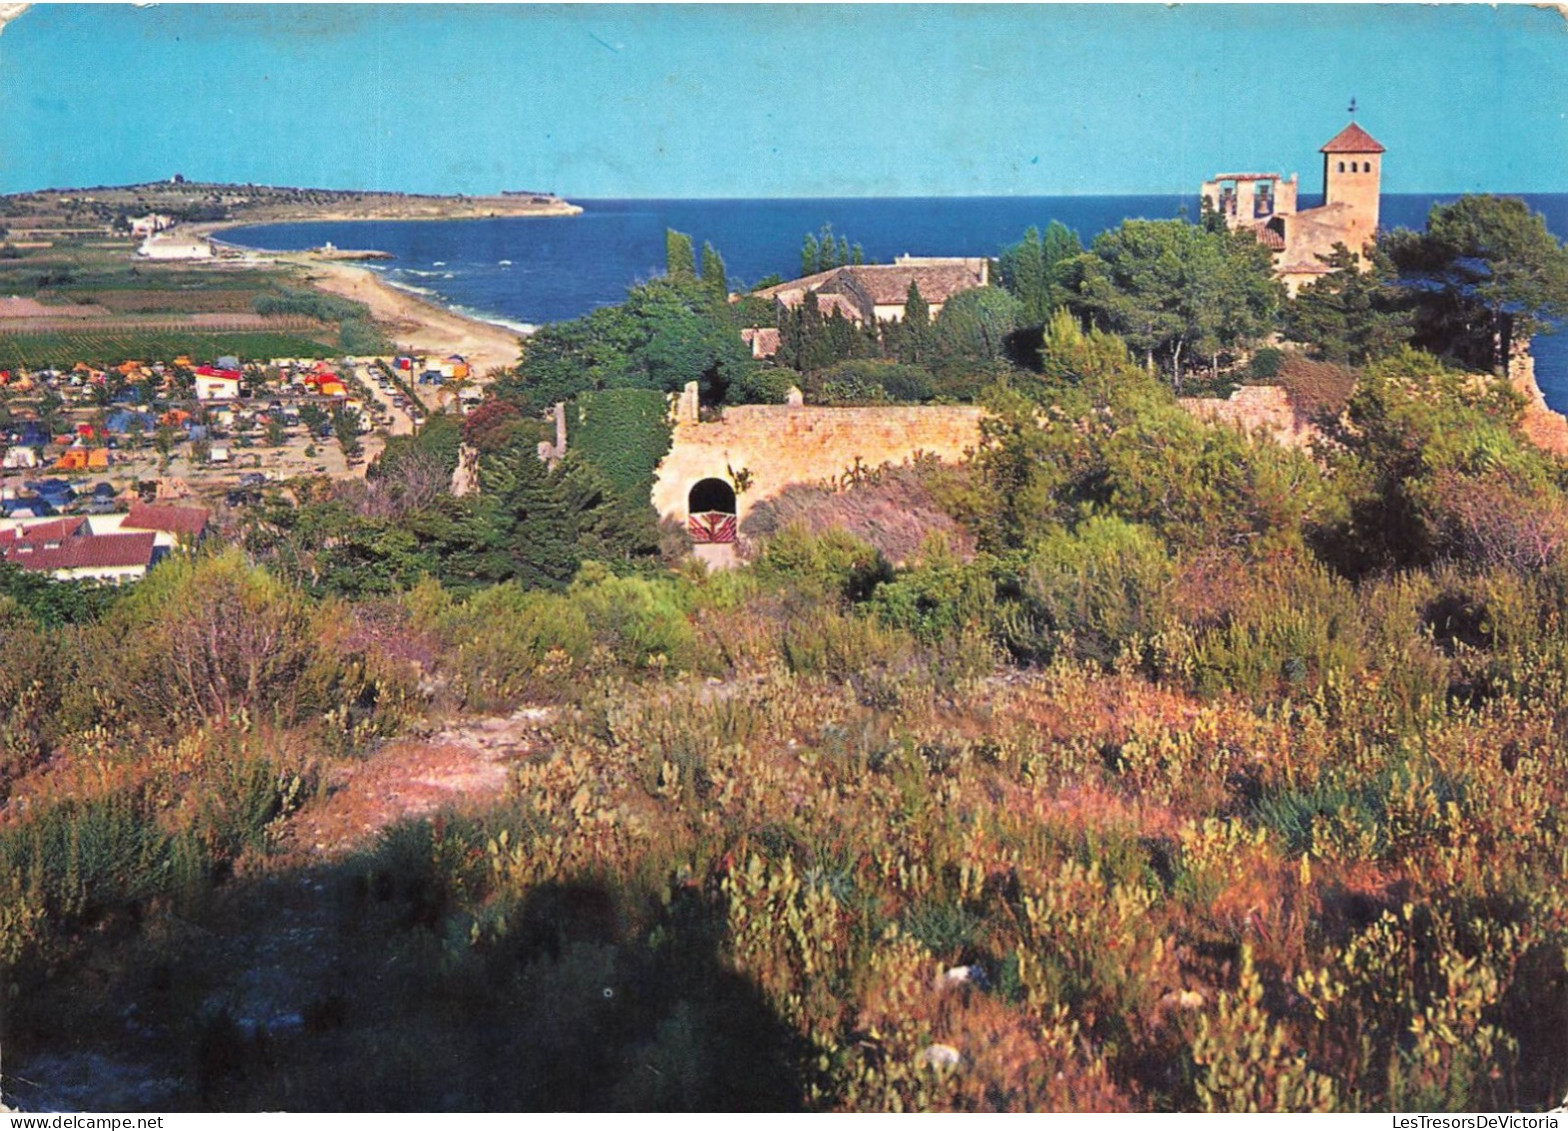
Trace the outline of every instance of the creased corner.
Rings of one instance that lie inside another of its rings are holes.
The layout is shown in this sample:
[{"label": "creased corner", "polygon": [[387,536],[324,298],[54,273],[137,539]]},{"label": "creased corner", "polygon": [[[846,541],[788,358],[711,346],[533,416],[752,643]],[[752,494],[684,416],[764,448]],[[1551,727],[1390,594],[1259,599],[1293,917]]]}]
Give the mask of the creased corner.
[{"label": "creased corner", "polygon": [[3,33],[5,25],[23,14],[31,5],[26,3],[0,3],[0,33]]}]

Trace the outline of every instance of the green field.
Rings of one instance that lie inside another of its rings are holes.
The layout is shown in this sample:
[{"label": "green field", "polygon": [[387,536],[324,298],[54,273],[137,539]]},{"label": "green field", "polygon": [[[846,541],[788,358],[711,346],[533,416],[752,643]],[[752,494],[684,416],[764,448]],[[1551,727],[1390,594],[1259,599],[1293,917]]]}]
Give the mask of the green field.
[{"label": "green field", "polygon": [[46,304],[65,303],[102,306],[117,314],[166,313],[174,314],[206,312],[227,313],[253,313],[256,297],[269,292],[255,287],[205,286],[192,284],[178,287],[119,286],[109,287],[76,287],[40,289],[35,297]]},{"label": "green field", "polygon": [[248,360],[263,360],[275,357],[329,357],[341,352],[336,345],[296,334],[263,331],[241,332],[85,330],[73,332],[0,334],[0,368],[70,367],[79,361],[102,366],[130,359],[168,362],[183,354],[198,362],[210,361],[221,355],[233,355]]}]

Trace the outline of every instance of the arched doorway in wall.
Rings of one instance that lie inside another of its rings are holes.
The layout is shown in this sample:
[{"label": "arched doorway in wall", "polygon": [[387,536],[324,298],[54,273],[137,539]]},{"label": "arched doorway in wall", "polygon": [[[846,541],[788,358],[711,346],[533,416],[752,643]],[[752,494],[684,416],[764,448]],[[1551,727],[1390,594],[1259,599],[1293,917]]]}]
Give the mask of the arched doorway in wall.
[{"label": "arched doorway in wall", "polygon": [[705,478],[695,483],[688,493],[688,533],[695,544],[727,544],[736,542],[737,522],[737,508],[735,490],[726,480],[715,478]]}]

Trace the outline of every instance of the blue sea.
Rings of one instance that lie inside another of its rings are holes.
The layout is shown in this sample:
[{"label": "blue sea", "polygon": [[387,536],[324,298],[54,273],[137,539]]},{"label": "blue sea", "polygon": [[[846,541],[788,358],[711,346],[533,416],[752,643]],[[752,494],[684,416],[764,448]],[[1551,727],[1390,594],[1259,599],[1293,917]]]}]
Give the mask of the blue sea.
[{"label": "blue sea", "polygon": [[[775,274],[788,278],[798,275],[803,237],[831,224],[832,232],[862,246],[868,261],[889,261],[897,255],[993,256],[1021,237],[1026,228],[1060,220],[1088,243],[1097,233],[1130,218],[1163,219],[1198,215],[1198,198],[1178,195],[1134,196],[680,200],[585,200],[583,214],[572,217],[521,217],[458,221],[322,222],[252,226],[228,231],[223,238],[238,245],[271,250],[297,250],[324,245],[389,252],[395,259],[364,263],[393,283],[481,318],[519,327],[564,320],[622,300],[628,287],[663,272],[665,229],[691,234],[697,248],[710,242],[724,259],[731,288]],[[1537,376],[1549,405],[1568,413],[1568,331],[1536,339]],[[1385,227],[1421,228],[1432,204],[1455,199],[1452,195],[1405,194],[1382,197],[1381,220]],[[1524,194],[1559,238],[1568,237],[1568,194]],[[1302,208],[1318,203],[1303,196]]]}]

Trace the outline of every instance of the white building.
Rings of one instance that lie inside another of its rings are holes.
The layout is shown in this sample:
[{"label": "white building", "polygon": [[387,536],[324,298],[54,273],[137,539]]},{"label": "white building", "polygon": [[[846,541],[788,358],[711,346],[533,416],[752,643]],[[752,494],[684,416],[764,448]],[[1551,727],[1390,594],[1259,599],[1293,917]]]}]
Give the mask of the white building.
[{"label": "white building", "polygon": [[236,375],[221,373],[203,374],[198,372],[194,378],[196,399],[201,400],[224,400],[238,398],[240,390],[240,378]]},{"label": "white building", "polygon": [[161,260],[210,260],[216,255],[212,244],[207,240],[196,237],[182,237],[162,235],[151,235],[138,246],[137,254],[145,258]]}]

